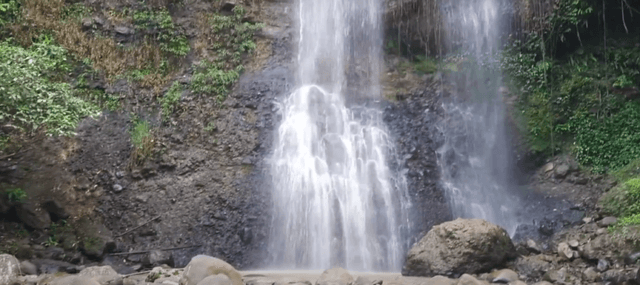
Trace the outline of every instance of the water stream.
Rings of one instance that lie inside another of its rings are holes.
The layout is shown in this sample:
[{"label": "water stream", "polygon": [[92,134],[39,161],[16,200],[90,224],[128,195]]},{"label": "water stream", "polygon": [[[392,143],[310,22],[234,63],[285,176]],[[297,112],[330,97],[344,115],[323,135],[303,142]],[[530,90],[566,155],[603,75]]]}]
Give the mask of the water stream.
[{"label": "water stream", "polygon": [[452,95],[443,102],[445,117],[438,126],[446,141],[438,151],[438,158],[442,176],[442,185],[448,197],[454,217],[473,218],[481,218],[500,225],[513,235],[522,219],[518,216],[522,206],[513,192],[514,187],[510,184],[510,147],[506,135],[505,106],[500,88],[502,84],[502,77],[498,65],[498,54],[503,24],[508,13],[504,12],[506,2],[498,0],[461,0],[457,1],[442,1],[442,6],[450,41],[450,48],[457,51],[451,57],[461,70],[447,77],[447,84],[453,84]]},{"label": "water stream", "polygon": [[393,149],[391,140],[381,118],[382,114],[376,103],[381,97],[379,79],[382,66],[382,0],[357,1],[345,0],[299,0],[297,4],[297,22],[299,29],[297,52],[297,88],[282,101],[280,108],[281,124],[277,131],[274,151],[271,161],[272,193],[274,208],[268,247],[270,257],[269,264],[277,269],[324,269],[336,266],[359,271],[400,271],[407,248],[405,242],[410,229],[408,215],[410,204],[404,178],[390,169],[387,162]]}]

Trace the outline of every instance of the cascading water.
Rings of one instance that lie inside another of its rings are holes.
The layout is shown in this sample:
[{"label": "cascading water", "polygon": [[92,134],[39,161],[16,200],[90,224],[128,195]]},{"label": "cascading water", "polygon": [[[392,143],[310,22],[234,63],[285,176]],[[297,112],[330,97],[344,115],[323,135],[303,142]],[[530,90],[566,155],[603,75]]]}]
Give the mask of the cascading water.
[{"label": "cascading water", "polygon": [[497,65],[496,55],[499,50],[502,23],[506,4],[498,0],[459,0],[454,1],[442,1],[442,8],[450,40],[459,39],[459,41],[450,43],[451,49],[461,51],[455,57],[458,65],[463,66],[460,71],[450,77],[449,81],[454,84],[452,96],[444,100],[443,107],[446,116],[439,126],[446,141],[438,151],[438,158],[442,176],[442,183],[448,197],[454,216],[468,218],[481,218],[500,225],[513,235],[517,227],[521,222],[518,217],[520,205],[510,186],[509,149],[505,131],[505,109],[501,92],[501,74]]},{"label": "cascading water", "polygon": [[382,42],[381,19],[382,1],[320,0],[298,0],[299,39],[297,62],[297,88],[281,104],[282,121],[276,135],[275,148],[271,161],[274,213],[268,248],[270,267],[292,269],[324,269],[338,265],[352,270],[369,271],[397,271],[401,268],[406,248],[406,236],[409,230],[408,211],[410,205],[404,178],[389,169],[386,161],[393,146],[381,119],[381,111],[373,107],[380,94],[379,81],[382,55],[381,50]]}]

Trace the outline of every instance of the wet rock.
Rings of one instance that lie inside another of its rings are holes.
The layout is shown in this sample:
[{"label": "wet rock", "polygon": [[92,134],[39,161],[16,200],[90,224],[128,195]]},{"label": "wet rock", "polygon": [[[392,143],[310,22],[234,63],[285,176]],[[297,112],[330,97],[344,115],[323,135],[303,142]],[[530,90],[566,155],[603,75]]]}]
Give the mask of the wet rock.
[{"label": "wet rock", "polygon": [[540,253],[541,251],[540,247],[538,246],[536,242],[530,239],[526,241],[526,249],[531,252],[534,253]]},{"label": "wet rock", "polygon": [[121,276],[110,266],[96,266],[92,267],[89,267],[82,270],[78,273],[78,276],[88,277],[99,282],[99,283],[104,284],[118,279]]},{"label": "wet rock", "polygon": [[196,284],[198,285],[232,285],[231,281],[226,275],[222,274],[218,274],[218,275],[209,276]]},{"label": "wet rock", "polygon": [[51,223],[51,219],[49,213],[41,208],[36,207],[32,202],[28,202],[17,205],[16,208],[16,213],[21,221],[26,225],[31,228],[41,230],[49,227]]},{"label": "wet rock", "polygon": [[509,283],[518,280],[518,275],[515,271],[508,269],[504,269],[496,271],[495,271],[490,274],[491,282],[496,283]]},{"label": "wet rock", "polygon": [[553,285],[553,284],[546,281],[540,281],[542,282],[538,282],[532,285]]},{"label": "wet rock", "polygon": [[472,276],[467,274],[463,274],[459,279],[457,285],[484,285],[488,283],[481,281]]},{"label": "wet rock", "polygon": [[608,270],[610,266],[609,263],[606,259],[601,259],[597,261],[599,262],[598,263],[596,269],[600,272],[604,272]]},{"label": "wet rock", "polygon": [[237,5],[235,1],[223,1],[223,2],[220,9],[222,11],[231,12],[235,7]]},{"label": "wet rock", "polygon": [[75,268],[75,265],[63,261],[44,259],[36,259],[31,261],[38,269],[39,274],[55,274],[59,272],[67,272],[71,268]]},{"label": "wet rock", "polygon": [[566,177],[570,170],[570,166],[566,164],[561,164],[556,168],[554,173],[554,177],[558,179],[563,179]]},{"label": "wet rock", "polygon": [[621,284],[627,282],[633,284],[638,284],[640,281],[640,277],[639,270],[636,268],[632,269],[614,269],[606,271],[602,275],[602,280],[606,282],[611,282],[615,284]]},{"label": "wet rock", "polygon": [[323,272],[315,284],[318,285],[348,285],[353,283],[354,279],[350,273],[346,270],[342,268],[337,267],[335,268],[329,269]]},{"label": "wet rock", "polygon": [[81,249],[87,256],[98,259],[103,257],[104,254],[112,251],[116,247],[114,240],[113,240],[111,231],[105,227],[102,223],[85,218],[82,218],[77,224],[77,232],[84,235],[81,239]]},{"label": "wet rock", "polygon": [[597,260],[606,257],[608,252],[611,250],[611,246],[610,239],[607,235],[600,235],[592,240],[588,241],[585,245],[581,255],[584,259],[591,260]]},{"label": "wet rock", "polygon": [[640,252],[635,252],[626,256],[624,260],[625,262],[625,264],[630,265],[636,264],[640,258]]},{"label": "wet rock", "polygon": [[112,187],[113,191],[117,193],[121,192],[124,189],[123,186],[122,186],[118,184],[114,184]]},{"label": "wet rock", "polygon": [[37,268],[34,264],[30,262],[25,260],[25,261],[20,262],[20,268],[22,273],[28,275],[38,275]]},{"label": "wet rock", "polygon": [[475,219],[458,219],[435,226],[417,243],[409,251],[402,273],[409,276],[428,276],[452,274],[458,276],[464,273],[475,273],[494,268],[514,256],[515,248],[507,232],[498,226],[483,220]]},{"label": "wet rock", "polygon": [[165,251],[153,250],[147,254],[143,257],[142,262],[144,266],[149,267],[159,266],[164,264],[173,267],[174,265],[174,260],[173,256],[171,252]]},{"label": "wet rock", "polygon": [[606,217],[604,218],[598,222],[598,225],[601,227],[607,227],[613,225],[615,225],[617,222],[617,218],[615,217]]},{"label": "wet rock", "polygon": [[9,282],[20,275],[20,264],[18,260],[14,256],[7,254],[0,254],[0,284],[4,285],[5,284],[9,284]]},{"label": "wet rock", "polygon": [[571,260],[571,259],[579,257],[579,256],[578,252],[572,250],[569,244],[563,242],[559,244],[558,243],[557,251],[558,255],[563,259]]},{"label": "wet rock", "polygon": [[569,246],[573,249],[577,249],[579,245],[579,242],[576,240],[570,240],[568,243]]},{"label": "wet rock", "polygon": [[227,276],[233,285],[243,285],[242,277],[239,272],[234,269],[231,265],[220,259],[203,255],[198,255],[191,260],[185,269],[182,277],[180,280],[180,285],[196,285],[208,276],[223,274]]},{"label": "wet rock", "polygon": [[362,276],[358,276],[360,277],[357,277],[353,284],[354,285],[371,285],[375,283],[370,279],[366,277]]},{"label": "wet rock", "polygon": [[130,35],[134,34],[135,30],[132,28],[125,26],[116,26],[114,29],[117,34],[124,35]]},{"label": "wet rock", "polygon": [[57,201],[55,200],[49,200],[42,203],[42,208],[49,213],[51,217],[52,217],[59,220],[62,219],[68,219],[69,215],[62,205]]},{"label": "wet rock", "polygon": [[593,267],[589,267],[582,272],[582,279],[591,282],[599,282],[601,279],[600,273],[597,272]]}]

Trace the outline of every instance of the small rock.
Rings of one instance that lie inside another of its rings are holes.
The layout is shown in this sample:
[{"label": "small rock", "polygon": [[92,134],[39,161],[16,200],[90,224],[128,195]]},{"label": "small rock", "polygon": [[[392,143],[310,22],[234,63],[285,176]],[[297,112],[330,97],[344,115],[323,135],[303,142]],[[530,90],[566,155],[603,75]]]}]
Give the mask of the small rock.
[{"label": "small rock", "polygon": [[561,258],[570,260],[574,258],[574,252],[567,243],[561,242],[563,243],[558,244],[557,251],[558,254]]},{"label": "small rock", "polygon": [[518,280],[518,275],[515,271],[508,269],[505,269],[501,270],[495,271],[491,273],[491,281],[494,283],[504,283],[504,284],[512,282]]},{"label": "small rock", "polygon": [[617,218],[615,217],[606,217],[604,218],[598,222],[598,225],[601,227],[607,227],[613,225],[617,223]]},{"label": "small rock", "polygon": [[231,12],[234,8],[236,5],[235,1],[224,1],[222,5],[221,6],[221,11]]},{"label": "small rock", "polygon": [[124,26],[118,26],[114,28],[115,32],[122,35],[130,35],[134,33],[134,30],[131,28]]},{"label": "small rock", "polygon": [[511,282],[510,281],[509,285],[528,285],[522,281],[518,280],[515,281]]},{"label": "small rock", "polygon": [[571,248],[575,249],[578,248],[579,244],[580,243],[576,240],[572,240],[568,242],[568,244]]},{"label": "small rock", "polygon": [[626,256],[624,260],[626,265],[632,265],[638,263],[638,261],[640,258],[640,252],[634,252],[636,253],[632,253]]},{"label": "small rock", "polygon": [[81,270],[78,274],[78,276],[85,276],[97,281],[102,284],[104,284],[118,279],[121,276],[110,266],[92,266],[94,267],[89,267]]},{"label": "small rock", "polygon": [[622,284],[626,282],[632,284],[638,284],[640,281],[640,276],[639,271],[636,267],[635,269],[614,269],[606,271],[602,275],[602,280],[606,282],[611,282],[615,284]]},{"label": "small rock", "polygon": [[585,280],[591,282],[598,282],[601,280],[601,276],[600,275],[593,267],[590,267],[583,271],[582,276],[583,280]]},{"label": "small rock", "polygon": [[534,284],[532,285],[553,285],[553,284],[546,281],[542,281]]},{"label": "small rock", "polygon": [[467,274],[463,274],[459,279],[457,285],[482,285],[487,284],[483,282],[470,275]]},{"label": "small rock", "polygon": [[174,265],[174,260],[173,256],[171,252],[165,251],[154,250],[145,255],[142,260],[143,265],[147,266],[148,267],[159,266],[165,264],[171,267],[175,266]]},{"label": "small rock", "polygon": [[124,189],[123,186],[122,186],[118,184],[114,184],[112,187],[113,191],[117,193],[121,192]]},{"label": "small rock", "polygon": [[87,29],[91,28],[94,23],[93,19],[91,18],[83,18],[82,20],[82,24],[83,28]]},{"label": "small rock", "polygon": [[124,172],[120,171],[117,171],[115,174],[118,179],[120,179],[124,177]]},{"label": "small rock", "polygon": [[600,272],[604,272],[608,270],[610,266],[608,261],[605,259],[599,259],[598,262],[596,269]]},{"label": "small rock", "polygon": [[179,283],[183,285],[196,285],[205,278],[212,275],[223,274],[227,276],[233,285],[243,285],[242,277],[238,271],[229,264],[220,259],[203,255],[199,255],[194,257],[193,257],[185,269]]},{"label": "small rock", "polygon": [[534,241],[530,239],[528,241],[527,239],[526,246],[527,250],[534,253],[540,253],[541,251],[541,250],[535,241]]},{"label": "small rock", "polygon": [[596,232],[597,235],[602,235],[606,233],[607,233],[607,229],[605,228],[599,228]]},{"label": "small rock", "polygon": [[561,281],[563,281],[565,277],[564,272],[560,270],[550,270],[546,272],[543,277],[543,281],[545,281],[553,283]]},{"label": "small rock", "polygon": [[232,285],[231,281],[226,275],[222,274],[219,274],[215,275],[209,276],[197,283],[197,285]]},{"label": "small rock", "polygon": [[586,224],[588,224],[592,222],[593,220],[594,219],[590,217],[586,217],[581,220]]},{"label": "small rock", "polygon": [[21,272],[27,275],[36,275],[38,274],[36,266],[30,262],[25,260],[20,263],[20,266]]},{"label": "small rock", "polygon": [[9,284],[10,281],[20,275],[20,264],[18,260],[14,256],[7,254],[0,254],[0,284]]},{"label": "small rock", "polygon": [[548,162],[550,163],[545,164],[542,168],[545,173],[547,173],[553,170],[554,168],[554,164],[552,162]]},{"label": "small rock", "polygon": [[565,164],[562,164],[556,168],[554,173],[554,177],[558,179],[564,179],[567,175],[568,174],[570,169],[569,165]]}]

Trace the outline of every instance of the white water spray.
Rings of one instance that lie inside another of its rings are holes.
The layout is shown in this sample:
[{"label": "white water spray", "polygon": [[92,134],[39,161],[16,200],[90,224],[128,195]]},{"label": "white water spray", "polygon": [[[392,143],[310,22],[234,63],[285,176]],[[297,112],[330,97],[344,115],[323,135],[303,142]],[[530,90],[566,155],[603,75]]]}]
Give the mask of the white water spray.
[{"label": "white water spray", "polygon": [[387,161],[392,144],[381,117],[381,110],[371,107],[380,96],[379,82],[382,54],[381,1],[321,0],[298,0],[298,19],[300,28],[297,60],[298,88],[285,99],[281,106],[282,121],[276,135],[275,148],[271,161],[274,213],[268,248],[271,267],[291,269],[324,269],[334,266],[341,266],[351,270],[366,271],[399,271],[403,262],[409,225],[407,210],[410,206],[405,179],[389,169]]},{"label": "white water spray", "polygon": [[445,117],[439,126],[446,141],[438,151],[438,159],[442,175],[442,182],[450,203],[454,216],[468,218],[481,218],[500,225],[513,235],[517,227],[521,223],[517,212],[521,206],[516,196],[512,194],[509,180],[509,145],[506,138],[504,104],[500,88],[502,80],[495,56],[499,50],[501,29],[504,13],[498,10],[505,5],[499,0],[460,0],[444,6],[443,11],[451,39],[461,39],[456,43],[451,43],[453,48],[461,51],[458,57],[463,70],[449,78],[456,86],[451,98],[446,99],[443,105]]}]

